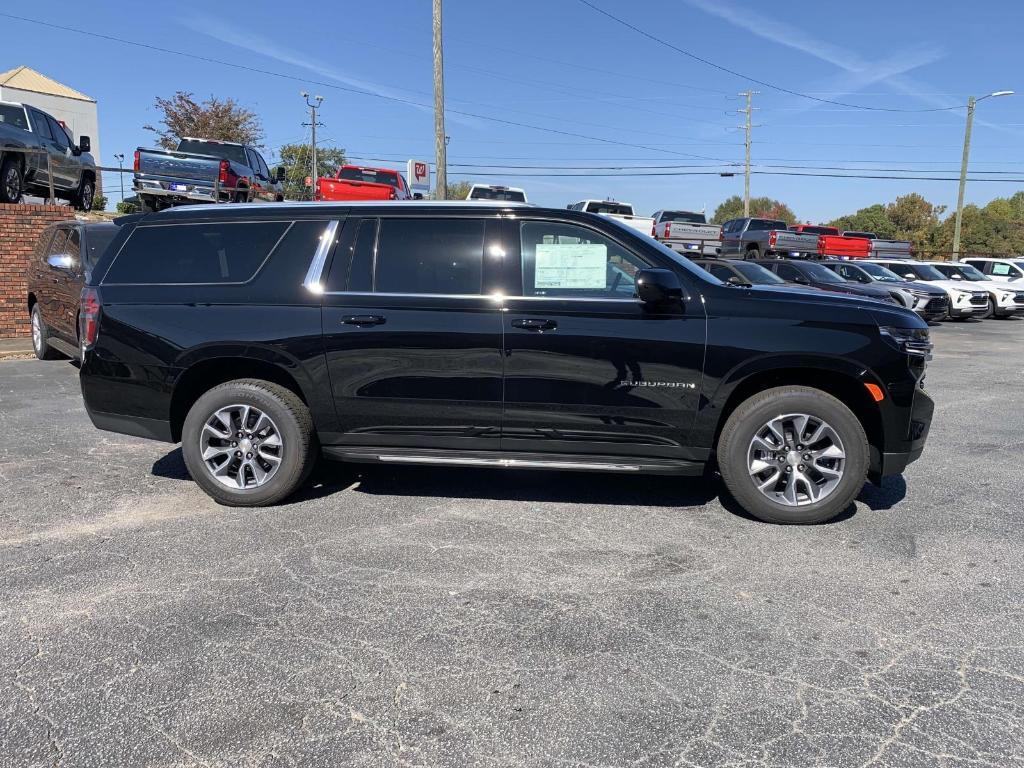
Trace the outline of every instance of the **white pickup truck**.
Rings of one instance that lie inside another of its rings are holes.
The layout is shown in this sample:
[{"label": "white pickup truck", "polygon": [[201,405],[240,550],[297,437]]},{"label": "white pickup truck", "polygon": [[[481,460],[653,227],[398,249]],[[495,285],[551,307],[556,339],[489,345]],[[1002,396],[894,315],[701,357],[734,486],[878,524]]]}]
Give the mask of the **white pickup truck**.
[{"label": "white pickup truck", "polygon": [[628,203],[623,203],[612,200],[587,199],[566,206],[570,210],[582,211],[601,215],[618,220],[630,227],[651,237],[655,222],[653,218],[636,216],[632,205]]},{"label": "white pickup truck", "polygon": [[721,226],[707,224],[705,214],[694,212],[674,210],[661,210],[653,213],[654,225],[652,234],[655,239],[679,253],[705,255],[715,255],[719,253],[721,245]]},{"label": "white pickup truck", "polygon": [[871,258],[893,258],[900,259],[911,258],[912,252],[912,242],[902,240],[888,240],[880,239],[874,232],[854,231],[843,231],[841,236],[851,238],[859,238],[871,240]]}]

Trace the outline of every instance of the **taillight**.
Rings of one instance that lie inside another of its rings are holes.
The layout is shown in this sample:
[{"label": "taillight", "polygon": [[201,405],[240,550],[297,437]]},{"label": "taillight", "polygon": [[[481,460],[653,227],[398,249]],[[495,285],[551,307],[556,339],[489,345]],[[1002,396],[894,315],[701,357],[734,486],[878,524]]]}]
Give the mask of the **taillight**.
[{"label": "taillight", "polygon": [[817,247],[819,254],[825,255],[826,250],[825,239],[825,235],[819,235],[817,242]]},{"label": "taillight", "polygon": [[228,183],[229,163],[227,160],[221,160],[219,167],[219,180],[220,184],[225,185]]},{"label": "taillight", "polygon": [[670,221],[665,223],[664,233],[663,237],[666,239],[670,238],[671,229],[671,225]]},{"label": "taillight", "polygon": [[98,292],[95,288],[83,287],[80,297],[79,322],[79,341],[83,353],[94,345],[98,337],[99,315],[101,308],[101,300]]},{"label": "taillight", "polygon": [[722,240],[724,236],[724,229],[723,227],[719,227],[718,240]]},{"label": "taillight", "polygon": [[773,231],[769,233],[768,244],[770,248],[775,248],[777,241],[777,231]]},{"label": "taillight", "polygon": [[134,154],[133,163],[133,171],[138,172],[140,168],[140,154],[139,150],[135,150]]},{"label": "taillight", "polygon": [[652,222],[652,226],[651,235],[652,238],[656,238],[656,232],[657,224],[656,222]]}]

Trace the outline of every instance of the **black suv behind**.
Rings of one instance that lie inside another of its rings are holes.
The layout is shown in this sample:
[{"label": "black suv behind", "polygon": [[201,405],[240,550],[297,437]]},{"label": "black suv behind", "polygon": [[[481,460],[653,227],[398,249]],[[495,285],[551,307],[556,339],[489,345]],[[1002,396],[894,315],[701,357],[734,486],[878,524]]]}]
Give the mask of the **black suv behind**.
[{"label": "black suv behind", "polygon": [[751,514],[775,522],[815,522],[832,517],[850,505],[866,479],[900,472],[922,452],[934,406],[920,385],[931,346],[926,325],[911,311],[860,298],[726,285],[667,248],[606,217],[509,203],[402,203],[194,206],[121,220],[120,233],[91,275],[80,313],[83,354],[81,384],[88,413],[99,428],[180,443],[191,475],[213,498],[230,505],[264,505],[283,500],[306,479],[317,453],[345,461],[700,475],[714,458],[731,493]]}]

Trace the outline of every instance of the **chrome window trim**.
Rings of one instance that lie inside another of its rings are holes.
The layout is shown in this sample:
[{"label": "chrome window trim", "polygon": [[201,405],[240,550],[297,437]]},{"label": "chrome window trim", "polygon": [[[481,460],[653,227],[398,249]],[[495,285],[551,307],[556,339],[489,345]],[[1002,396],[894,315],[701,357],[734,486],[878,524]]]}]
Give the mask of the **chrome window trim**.
[{"label": "chrome window trim", "polygon": [[535,296],[522,296],[502,294],[451,294],[407,293],[364,292],[350,291],[324,291],[322,295],[327,296],[363,296],[393,298],[432,298],[455,299],[487,299],[495,301],[515,300],[538,301],[556,301],[618,303],[641,303],[638,298],[597,298],[575,297]]},{"label": "chrome window trim", "polygon": [[317,247],[303,282],[303,286],[312,293],[323,294],[323,272],[327,257],[336,240],[340,220],[332,219],[327,222],[327,226]]}]

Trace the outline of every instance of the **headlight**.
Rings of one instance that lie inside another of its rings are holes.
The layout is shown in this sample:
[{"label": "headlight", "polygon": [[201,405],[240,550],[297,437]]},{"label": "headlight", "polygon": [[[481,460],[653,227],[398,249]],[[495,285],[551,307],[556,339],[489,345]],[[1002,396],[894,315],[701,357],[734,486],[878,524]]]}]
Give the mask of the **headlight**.
[{"label": "headlight", "polygon": [[930,359],[933,346],[930,340],[930,335],[928,329],[907,328],[887,326],[879,326],[880,334],[885,341],[900,351],[906,354]]},{"label": "headlight", "polygon": [[970,294],[958,291],[954,291],[953,296],[953,300],[958,303],[962,303],[969,302],[970,298]]},{"label": "headlight", "polygon": [[1000,301],[1005,303],[1006,302],[1010,302],[1014,300],[1014,293],[1004,293],[1000,295]]}]

